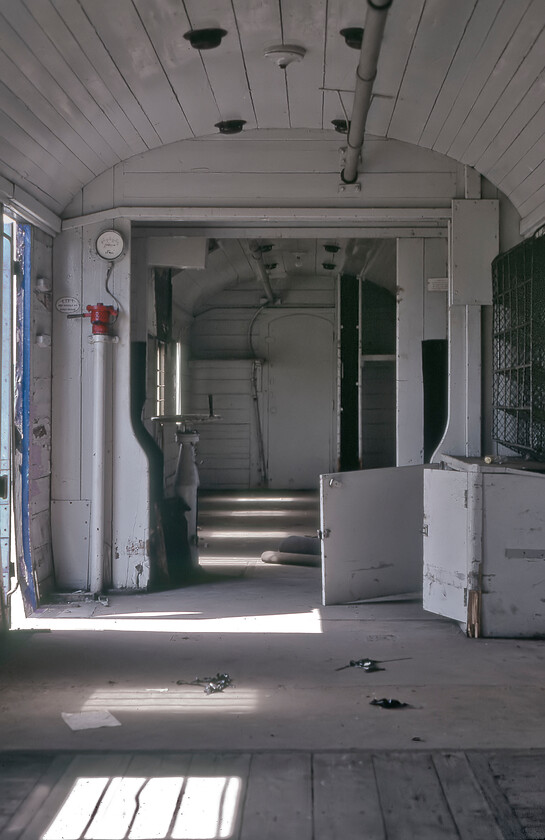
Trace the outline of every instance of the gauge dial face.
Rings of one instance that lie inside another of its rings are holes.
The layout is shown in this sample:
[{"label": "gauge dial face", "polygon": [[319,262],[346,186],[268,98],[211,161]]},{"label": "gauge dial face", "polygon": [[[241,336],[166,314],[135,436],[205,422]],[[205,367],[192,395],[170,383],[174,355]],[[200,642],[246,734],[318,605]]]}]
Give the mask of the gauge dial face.
[{"label": "gauge dial face", "polygon": [[124,249],[124,241],[122,236],[118,231],[112,230],[106,230],[99,235],[96,241],[96,249],[99,256],[106,260],[114,260],[122,254]]}]

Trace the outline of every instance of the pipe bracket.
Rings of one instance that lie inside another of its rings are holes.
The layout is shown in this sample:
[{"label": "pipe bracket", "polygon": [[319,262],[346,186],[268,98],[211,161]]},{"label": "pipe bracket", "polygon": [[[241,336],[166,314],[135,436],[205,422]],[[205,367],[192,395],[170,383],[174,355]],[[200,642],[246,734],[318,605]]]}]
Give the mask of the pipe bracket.
[{"label": "pipe bracket", "polygon": [[376,68],[371,76],[367,77],[362,76],[360,72],[360,67],[358,66],[356,70],[356,75],[359,80],[363,83],[372,83],[376,79],[377,73],[377,68]]},{"label": "pipe bracket", "polygon": [[[348,182],[340,183],[338,187],[338,193],[348,197],[361,193],[361,183],[356,180],[353,182]],[[342,179],[342,172],[341,177]]]}]

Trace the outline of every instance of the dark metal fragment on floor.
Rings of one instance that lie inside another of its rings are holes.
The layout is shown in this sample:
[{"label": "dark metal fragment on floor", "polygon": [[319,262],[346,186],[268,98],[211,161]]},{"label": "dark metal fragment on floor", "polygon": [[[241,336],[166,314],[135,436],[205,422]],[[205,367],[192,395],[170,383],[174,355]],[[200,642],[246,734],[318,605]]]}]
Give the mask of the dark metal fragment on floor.
[{"label": "dark metal fragment on floor", "polygon": [[385,709],[397,709],[406,707],[410,704],[405,703],[393,698],[382,698],[380,699],[374,699],[370,701],[371,705],[379,706]]},{"label": "dark metal fragment on floor", "polygon": [[338,671],[346,669],[350,667],[358,667],[362,669],[367,672],[382,671],[386,669],[379,667],[379,661],[367,658],[364,658],[359,660],[350,660],[349,664],[336,669]]}]

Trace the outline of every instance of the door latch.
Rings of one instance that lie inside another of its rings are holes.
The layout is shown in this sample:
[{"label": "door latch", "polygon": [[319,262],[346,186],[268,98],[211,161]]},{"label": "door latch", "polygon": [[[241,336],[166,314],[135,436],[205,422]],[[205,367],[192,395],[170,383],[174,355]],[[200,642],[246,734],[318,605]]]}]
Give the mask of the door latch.
[{"label": "door latch", "polygon": [[0,475],[0,498],[4,499],[8,499],[8,475]]}]

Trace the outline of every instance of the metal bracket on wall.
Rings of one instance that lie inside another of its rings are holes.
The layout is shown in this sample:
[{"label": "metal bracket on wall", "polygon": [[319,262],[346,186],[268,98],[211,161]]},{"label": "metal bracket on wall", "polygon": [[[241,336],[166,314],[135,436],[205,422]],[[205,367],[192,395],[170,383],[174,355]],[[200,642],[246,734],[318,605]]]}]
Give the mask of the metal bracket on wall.
[{"label": "metal bracket on wall", "polygon": [[361,193],[361,183],[357,182],[350,184],[340,182],[338,186],[338,193],[348,197]]}]

